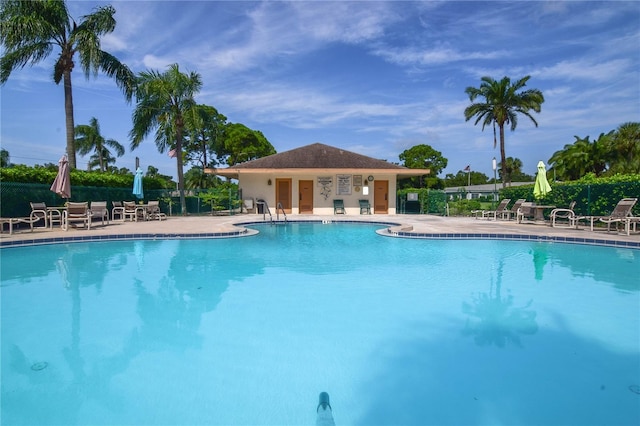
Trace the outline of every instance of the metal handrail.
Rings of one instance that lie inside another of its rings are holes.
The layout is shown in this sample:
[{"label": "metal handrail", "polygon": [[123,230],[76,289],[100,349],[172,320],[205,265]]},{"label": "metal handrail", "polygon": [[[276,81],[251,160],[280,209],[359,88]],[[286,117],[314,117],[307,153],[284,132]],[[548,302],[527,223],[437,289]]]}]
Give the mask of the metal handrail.
[{"label": "metal handrail", "polygon": [[284,221],[285,223],[287,222],[287,218],[286,213],[284,210],[282,203],[278,202],[277,204],[276,211],[276,220],[279,221],[279,213],[281,210],[284,217]]},{"label": "metal handrail", "polygon": [[256,201],[256,205],[262,205],[263,207],[263,221],[266,220],[266,214],[268,213],[270,217],[270,222],[273,222],[273,218],[268,205],[264,200],[259,199],[257,200]]}]

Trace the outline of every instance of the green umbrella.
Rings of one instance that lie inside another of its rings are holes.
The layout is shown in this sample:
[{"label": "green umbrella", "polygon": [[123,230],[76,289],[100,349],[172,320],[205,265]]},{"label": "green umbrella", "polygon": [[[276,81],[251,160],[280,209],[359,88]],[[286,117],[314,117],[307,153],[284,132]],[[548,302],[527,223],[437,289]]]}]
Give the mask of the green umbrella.
[{"label": "green umbrella", "polygon": [[537,166],[537,173],[533,191],[534,197],[537,199],[543,198],[544,196],[552,190],[547,180],[546,173],[546,169],[545,164],[540,160]]}]

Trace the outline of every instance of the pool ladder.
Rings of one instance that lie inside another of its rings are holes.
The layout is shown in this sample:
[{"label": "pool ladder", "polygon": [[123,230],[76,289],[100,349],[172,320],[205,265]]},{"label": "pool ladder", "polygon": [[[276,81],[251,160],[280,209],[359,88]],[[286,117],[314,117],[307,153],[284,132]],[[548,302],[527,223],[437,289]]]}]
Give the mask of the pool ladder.
[{"label": "pool ladder", "polygon": [[280,212],[282,212],[284,219],[283,218],[285,225],[287,222],[287,218],[286,213],[284,210],[283,205],[279,202],[277,203],[276,212],[276,221],[280,222],[279,216]]},{"label": "pool ladder", "polygon": [[283,221],[286,225],[287,221],[287,217],[283,207],[280,202],[277,203],[276,212],[276,219],[275,221],[268,205],[264,200],[260,199],[256,201],[256,205],[263,205],[263,220],[267,221],[266,220],[266,215],[268,214],[270,218],[270,223],[273,224],[278,223],[282,223],[279,217],[281,211],[284,217]]}]

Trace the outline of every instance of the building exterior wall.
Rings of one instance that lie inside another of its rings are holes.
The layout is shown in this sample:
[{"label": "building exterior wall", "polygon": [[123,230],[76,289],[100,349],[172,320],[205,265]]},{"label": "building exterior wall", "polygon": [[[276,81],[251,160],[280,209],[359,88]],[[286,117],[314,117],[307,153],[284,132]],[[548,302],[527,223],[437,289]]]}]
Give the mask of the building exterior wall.
[{"label": "building exterior wall", "polygon": [[[264,199],[273,215],[276,210],[276,179],[292,179],[292,207],[291,214],[299,215],[299,180],[310,180],[314,181],[313,194],[313,215],[334,215],[333,200],[338,199],[343,199],[347,215],[360,215],[359,199],[368,199],[373,213],[373,182],[377,180],[387,180],[389,184],[388,214],[396,214],[396,189],[397,179],[396,175],[382,174],[378,175],[372,174],[374,180],[370,182],[367,180],[368,176],[362,176],[362,185],[356,185],[359,181],[356,177],[361,175],[346,175],[322,173],[318,174],[301,173],[297,174],[280,174],[274,171],[274,173],[262,174],[241,174],[238,181],[243,200],[252,199],[254,204],[257,199]],[[337,193],[340,191],[347,192],[350,187],[350,193]],[[364,194],[365,188],[368,188],[368,195]],[[339,175],[347,178],[338,180]]]}]

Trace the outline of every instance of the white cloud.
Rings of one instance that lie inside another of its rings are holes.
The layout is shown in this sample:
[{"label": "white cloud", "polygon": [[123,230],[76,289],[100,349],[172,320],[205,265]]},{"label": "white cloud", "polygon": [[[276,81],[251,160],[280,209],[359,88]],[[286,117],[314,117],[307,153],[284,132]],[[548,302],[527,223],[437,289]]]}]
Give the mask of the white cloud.
[{"label": "white cloud", "polygon": [[541,68],[532,72],[531,75],[537,77],[545,79],[556,79],[569,80],[578,79],[598,81],[607,81],[613,79],[629,70],[632,64],[630,60],[626,59],[617,59],[604,62],[594,62],[589,59],[578,59],[576,60],[567,60],[561,61],[552,66]]}]

